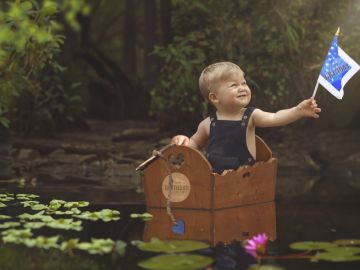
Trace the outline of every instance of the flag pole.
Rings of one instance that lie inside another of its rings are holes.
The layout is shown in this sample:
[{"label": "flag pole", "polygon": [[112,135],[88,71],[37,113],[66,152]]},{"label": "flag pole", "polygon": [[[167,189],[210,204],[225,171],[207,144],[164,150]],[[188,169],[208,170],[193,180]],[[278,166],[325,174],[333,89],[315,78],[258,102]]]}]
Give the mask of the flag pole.
[{"label": "flag pole", "polygon": [[312,97],[314,98],[315,96],[319,85],[319,81],[318,80],[314,89]]},{"label": "flag pole", "polygon": [[[314,98],[317,92],[317,91],[319,84],[319,80],[317,80],[316,86],[315,86],[312,97]],[[339,36],[340,31],[340,27],[338,27],[337,32],[336,30],[335,36]]]}]

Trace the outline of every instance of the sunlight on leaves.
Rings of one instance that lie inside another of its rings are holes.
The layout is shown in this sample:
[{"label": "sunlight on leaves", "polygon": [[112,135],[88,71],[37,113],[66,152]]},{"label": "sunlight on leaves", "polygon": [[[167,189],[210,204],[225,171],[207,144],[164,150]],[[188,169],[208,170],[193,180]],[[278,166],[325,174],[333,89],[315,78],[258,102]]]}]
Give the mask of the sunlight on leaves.
[{"label": "sunlight on leaves", "polygon": [[89,202],[85,201],[81,201],[77,202],[68,202],[64,204],[64,207],[67,208],[72,208],[85,207],[89,205]]},{"label": "sunlight on leaves", "polygon": [[189,254],[177,254],[175,255],[163,255],[152,257],[146,260],[139,262],[138,265],[143,268],[148,269],[166,270],[170,269],[175,270],[189,270],[202,269],[214,262],[213,259],[209,257],[201,255]]}]

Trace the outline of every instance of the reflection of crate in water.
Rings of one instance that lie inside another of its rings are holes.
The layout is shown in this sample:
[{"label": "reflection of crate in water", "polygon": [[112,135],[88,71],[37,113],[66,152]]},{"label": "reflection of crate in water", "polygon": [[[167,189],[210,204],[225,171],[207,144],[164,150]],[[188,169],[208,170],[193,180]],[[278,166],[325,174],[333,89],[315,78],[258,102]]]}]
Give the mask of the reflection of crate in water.
[{"label": "reflection of crate in water", "polygon": [[215,245],[219,242],[223,242],[228,243],[233,240],[243,240],[259,233],[266,233],[270,240],[276,240],[276,211],[274,202],[266,202],[257,204],[218,210],[203,210],[181,209],[175,209],[172,211],[178,222],[183,220],[183,229],[182,233],[177,233],[173,232],[173,224],[167,214],[166,209],[162,208],[149,208],[148,212],[154,216],[154,219],[146,222],[144,231],[143,240],[147,241],[154,237],[163,240],[194,240],[205,241]]},{"label": "reflection of crate in water", "polygon": [[256,137],[256,143],[257,161],[255,165],[248,167],[242,167],[223,176],[212,173],[212,168],[210,164],[200,151],[184,146],[176,146],[170,147],[163,151],[164,156],[169,162],[159,158],[153,160],[144,166],[144,187],[146,199],[146,203],[148,207],[165,207],[169,190],[169,166],[171,170],[173,181],[173,186],[171,194],[171,207],[175,208],[218,209],[262,202],[273,201],[275,197],[275,191],[277,167],[277,159],[273,157],[270,149],[261,138]]}]

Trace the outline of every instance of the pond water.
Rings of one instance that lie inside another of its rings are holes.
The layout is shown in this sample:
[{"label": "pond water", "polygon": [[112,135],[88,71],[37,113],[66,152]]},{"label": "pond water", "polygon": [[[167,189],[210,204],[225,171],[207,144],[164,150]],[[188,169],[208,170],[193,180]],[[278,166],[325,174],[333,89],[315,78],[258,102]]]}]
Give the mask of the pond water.
[{"label": "pond water", "polygon": [[[59,235],[58,242],[65,242],[71,238],[78,238],[80,242],[90,242],[92,238],[113,240],[114,250],[104,254],[90,254],[89,250],[69,249],[62,251],[57,248],[30,248],[22,244],[0,243],[0,269],[127,269],[142,269],[137,264],[142,261],[158,255],[158,253],[142,251],[133,243],[134,240],[149,241],[152,237],[164,240],[173,239],[188,239],[206,242],[213,246],[220,241],[228,243],[228,248],[220,247],[191,252],[212,257],[216,262],[205,269],[248,269],[239,261],[255,262],[249,254],[245,256],[239,248],[239,242],[231,242],[236,239],[240,240],[264,231],[271,240],[267,247],[267,258],[262,260],[262,264],[268,264],[290,270],[305,269],[349,269],[353,270],[360,269],[360,261],[348,262],[329,262],[325,261],[311,262],[309,258],[283,258],[286,255],[303,253],[289,248],[289,244],[300,241],[333,241],[339,239],[360,239],[360,217],[358,204],[327,204],[281,201],[215,211],[185,210],[173,209],[174,216],[184,224],[182,228],[174,228],[164,208],[146,209],[141,194],[113,189],[104,190],[100,188],[77,188],[62,186],[49,188],[25,186],[20,188],[13,184],[3,182],[0,186],[0,194],[12,193],[15,200],[3,201],[6,206],[0,208],[0,215],[7,215],[14,218],[0,221],[0,225],[10,221],[19,222],[18,215],[24,213],[34,214],[40,212],[23,206],[24,198],[15,194],[38,194],[39,198],[28,198],[28,200],[36,200],[45,205],[54,199],[68,201],[89,201],[89,205],[85,207],[79,206],[80,212],[88,211],[98,212],[105,208],[120,211],[120,219],[114,218],[110,221],[81,219],[73,216],[74,221],[82,220],[82,230],[74,230],[76,223],[68,230],[45,227],[31,230],[35,237],[39,235],[47,237]],[[130,217],[131,213],[143,213],[146,212],[153,214],[153,220],[147,221]],[[57,218],[69,218],[69,216],[51,215]],[[28,219],[21,226],[32,221]],[[2,228],[2,232],[8,229]]]}]

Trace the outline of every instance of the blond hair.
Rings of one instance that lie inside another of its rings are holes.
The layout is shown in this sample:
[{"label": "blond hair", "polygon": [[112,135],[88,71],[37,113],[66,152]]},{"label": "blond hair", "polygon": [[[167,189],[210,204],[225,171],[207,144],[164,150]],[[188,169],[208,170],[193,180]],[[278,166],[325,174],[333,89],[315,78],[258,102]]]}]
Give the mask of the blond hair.
[{"label": "blond hair", "polygon": [[217,84],[218,83],[225,78],[231,74],[235,71],[238,71],[243,72],[239,66],[231,62],[220,62],[209,65],[201,72],[201,74],[199,78],[199,85],[200,91],[203,97],[207,100],[209,100],[208,97],[210,92],[216,90]]}]

